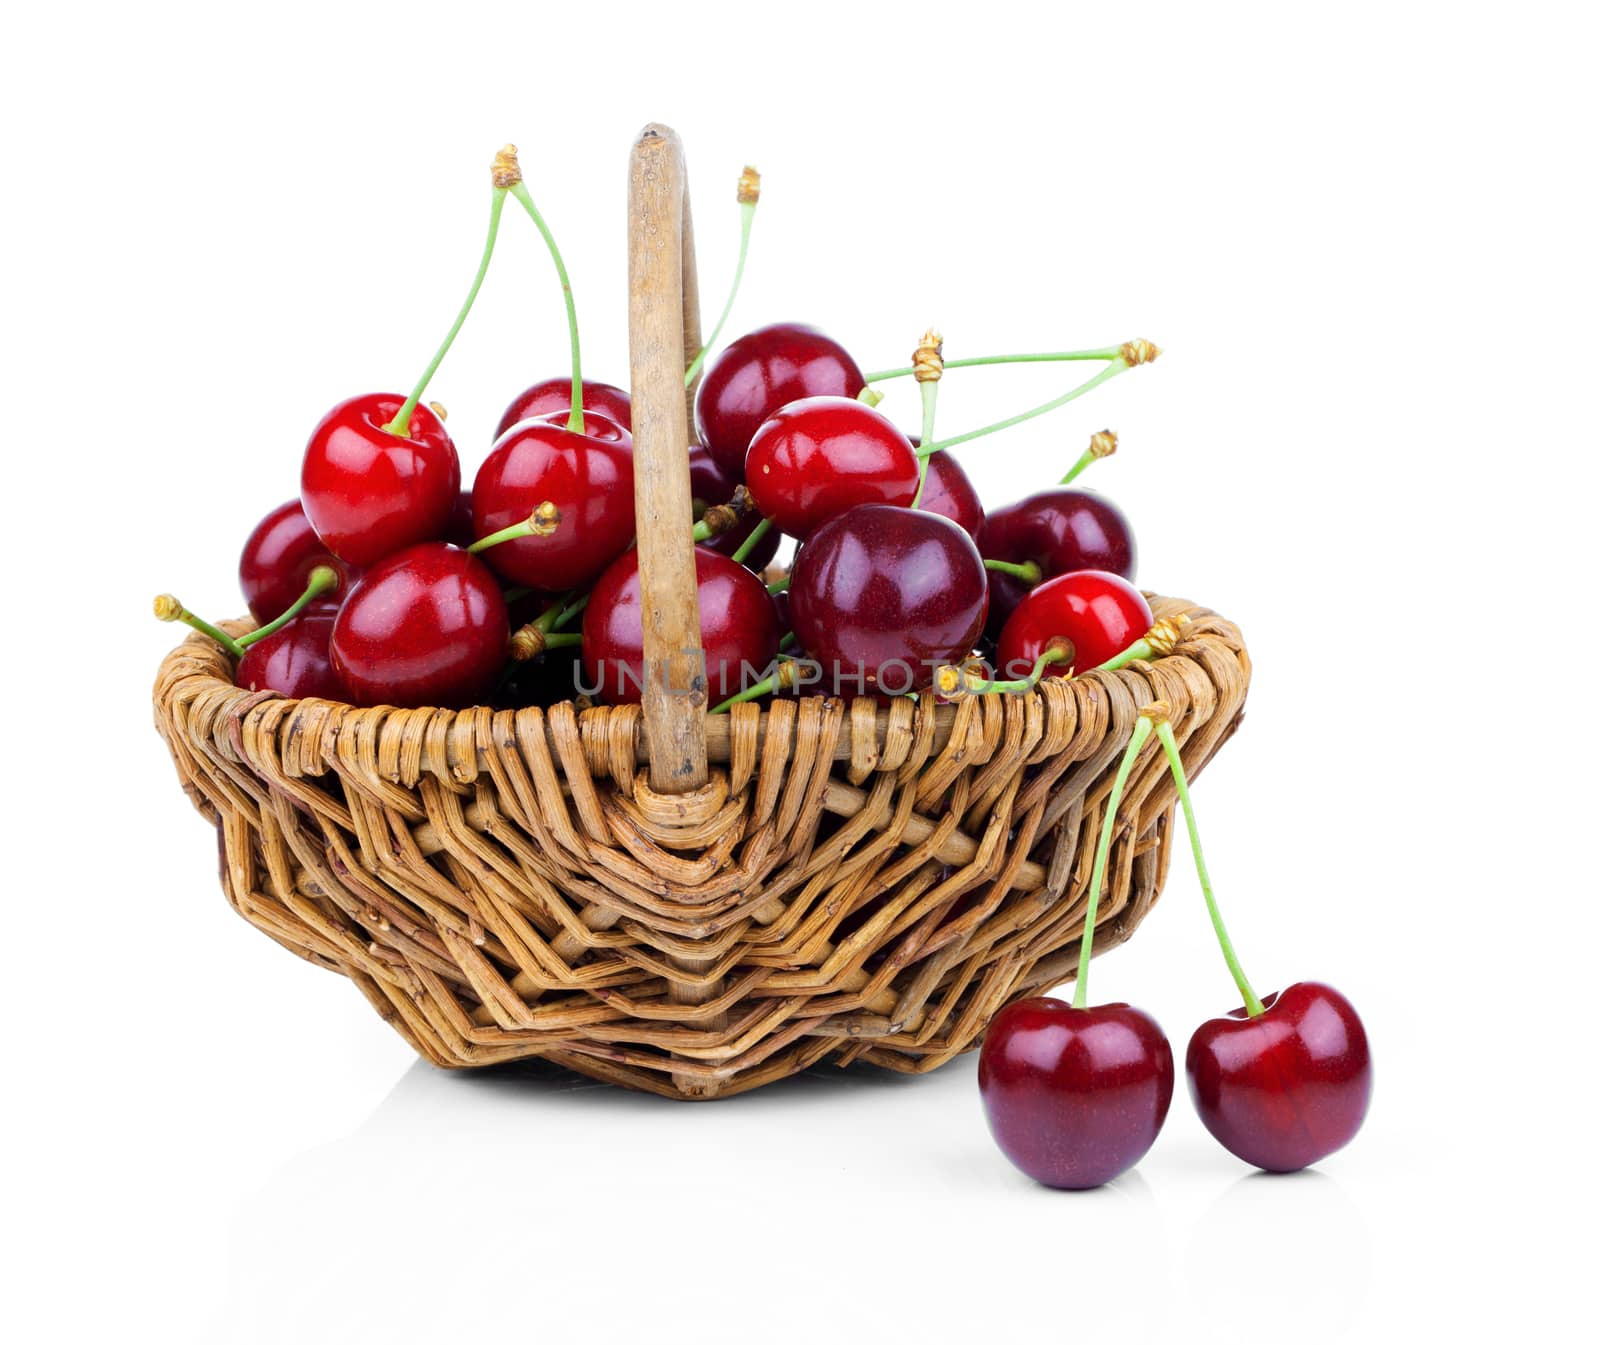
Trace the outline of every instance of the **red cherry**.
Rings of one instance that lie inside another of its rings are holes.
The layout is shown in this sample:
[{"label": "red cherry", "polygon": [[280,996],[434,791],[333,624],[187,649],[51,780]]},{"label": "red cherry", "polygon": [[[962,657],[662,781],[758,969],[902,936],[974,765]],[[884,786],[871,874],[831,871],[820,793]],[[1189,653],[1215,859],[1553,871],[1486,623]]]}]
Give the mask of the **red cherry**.
[{"label": "red cherry", "polygon": [[[569,376],[543,380],[527,388],[510,403],[500,420],[495,433],[497,439],[513,426],[525,419],[571,413],[572,384]],[[597,412],[631,432],[631,398],[627,391],[609,384],[594,382],[584,378],[581,400],[584,412]]]},{"label": "red cherry", "polygon": [[506,607],[494,575],[474,555],[438,542],[421,544],[396,553],[373,567],[342,605],[329,642],[333,666],[350,699],[359,705],[428,706],[458,707],[482,702],[505,666],[510,632]]},{"label": "red cherry", "polygon": [[[762,581],[748,568],[702,546],[694,548],[702,643],[705,656],[709,700],[714,704],[768,674],[776,654],[778,638],[776,611]],[[629,703],[641,700],[644,672],[641,600],[637,550],[629,550],[617,559],[596,582],[584,614],[582,647],[587,686],[612,703]]]},{"label": "red cherry", "polygon": [[[1042,491],[989,514],[978,543],[985,558],[1020,564],[1036,563],[1044,579],[1079,570],[1102,570],[1132,581],[1136,576],[1137,548],[1128,518],[1113,502],[1093,492],[1057,486]],[[1010,574],[992,572],[990,628],[996,634],[1029,590],[1027,585]],[[929,462],[949,456],[939,452]]]},{"label": "red cherry", "polygon": [[332,409],[314,429],[307,446],[301,476],[301,503],[320,540],[337,558],[364,567],[404,547],[441,536],[460,489],[460,468],[455,449],[438,416],[421,404],[412,412],[409,434],[403,438],[385,429],[407,399],[396,394],[370,394],[349,399]]},{"label": "red cherry", "polygon": [[1045,675],[1062,676],[1075,669],[1080,674],[1099,666],[1145,635],[1153,623],[1152,611],[1139,591],[1118,575],[1097,571],[1079,571],[1049,579],[1031,590],[1006,623],[1000,635],[996,660],[1001,678],[1027,678],[1041,654],[1060,638],[1072,642],[1072,656],[1046,666]]},{"label": "red cherry", "polygon": [[[728,503],[741,481],[733,477],[714,459],[703,445],[695,444],[690,447],[690,478],[696,518],[709,506]],[[736,526],[700,544],[721,554],[732,556],[760,523],[762,518],[756,510],[749,510]],[[770,528],[746,556],[743,563],[758,574],[772,561],[781,542],[781,532]]]},{"label": "red cherry", "polygon": [[[982,547],[982,535],[985,524],[985,512],[975,489],[956,457],[950,451],[938,451],[927,459],[928,469],[917,508],[951,519],[964,529]],[[990,580],[992,593],[996,576],[991,575]],[[910,442],[916,447],[920,442],[914,438]]]},{"label": "red cherry", "polygon": [[858,365],[844,348],[814,328],[786,322],[758,329],[734,341],[711,363],[698,391],[695,412],[699,438],[728,472],[743,477],[747,449],[757,430],[771,415],[790,402],[813,396],[855,397],[866,384]]},{"label": "red cherry", "polygon": [[630,433],[599,413],[585,413],[583,433],[568,431],[564,412],[520,422],[498,440],[477,475],[472,493],[476,535],[481,538],[525,520],[543,501],[553,502],[559,511],[560,525],[548,536],[523,537],[487,549],[484,557],[497,573],[513,582],[552,592],[588,586],[632,541],[635,529],[632,448]]},{"label": "red cherry", "polygon": [[237,665],[234,684],[249,691],[271,690],[292,699],[317,698],[342,701],[346,694],[333,669],[330,654],[330,639],[338,612],[332,606],[310,607],[277,631],[250,645]]},{"label": "red cherry", "polygon": [[1365,1029],[1353,1006],[1341,993],[1322,983],[1302,982],[1263,998],[1264,1012],[1249,1018],[1244,1007],[1203,1023],[1190,1040],[1186,1065],[1191,1096],[1205,1126],[1228,1150],[1246,1162],[1272,1172],[1296,1171],[1311,1165],[1347,1144],[1360,1128],[1368,1108],[1372,1083],[1372,1062]]},{"label": "red cherry", "polygon": [[745,482],[758,511],[784,533],[804,539],[822,522],[857,504],[910,505],[919,484],[919,462],[906,436],[876,410],[848,398],[826,396],[794,401],[772,415],[759,429],[750,444],[745,464]]},{"label": "red cherry", "polygon": [[265,625],[286,611],[305,590],[311,571],[321,564],[331,567],[341,575],[335,599],[347,594],[361,575],[360,569],[333,556],[321,543],[307,518],[298,498],[280,505],[259,522],[246,541],[239,560],[239,582],[247,604],[258,625]]},{"label": "red cherry", "polygon": [[798,552],[790,577],[790,611],[801,646],[821,667],[822,691],[902,693],[928,685],[936,668],[966,656],[982,629],[987,600],[986,575],[976,545],[960,527],[941,516],[887,505],[868,504],[849,509],[816,529]]},{"label": "red cherry", "polygon": [[464,549],[470,546],[476,539],[472,506],[472,493],[463,489],[458,495],[440,539],[450,544]]},{"label": "red cherry", "polygon": [[1152,1146],[1166,1118],[1175,1084],[1171,1046],[1154,1018],[1122,1002],[1080,1009],[1052,998],[1030,998],[1008,1005],[989,1025],[980,1054],[977,1082],[991,1133],[1006,1157],[1024,1173],[1047,1186],[1082,1190],[1102,1185],[1134,1166]]}]

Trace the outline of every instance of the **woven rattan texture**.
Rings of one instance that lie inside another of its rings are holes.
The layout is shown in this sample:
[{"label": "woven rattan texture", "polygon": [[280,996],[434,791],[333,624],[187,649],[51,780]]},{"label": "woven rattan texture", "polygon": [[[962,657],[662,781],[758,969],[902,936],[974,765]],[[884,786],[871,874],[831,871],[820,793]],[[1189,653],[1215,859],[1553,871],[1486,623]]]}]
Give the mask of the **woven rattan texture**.
[{"label": "woven rattan texture", "polygon": [[[1165,699],[1190,773],[1197,773],[1239,723],[1249,678],[1249,655],[1232,623],[1180,600],[1153,598],[1155,615],[1191,618],[1173,655],[1112,674],[1047,679],[1036,694],[974,697],[953,705],[810,699],[741,706],[708,722],[711,783],[689,796],[653,795],[643,770],[636,708],[410,711],[294,701],[235,689],[225,654],[196,635],[164,659],[154,693],[156,718],[187,794],[218,829],[223,890],[246,920],[306,959],[346,975],[419,1054],[441,1066],[466,1068],[539,1055],[594,1077],[675,1097],[729,1096],[829,1059],[926,1072],[973,1046],[1004,1004],[1072,977],[1093,849],[1112,775],[1141,705]],[[1096,953],[1126,940],[1156,899],[1170,858],[1173,793],[1157,747],[1148,748],[1126,792],[1099,917]]]}]

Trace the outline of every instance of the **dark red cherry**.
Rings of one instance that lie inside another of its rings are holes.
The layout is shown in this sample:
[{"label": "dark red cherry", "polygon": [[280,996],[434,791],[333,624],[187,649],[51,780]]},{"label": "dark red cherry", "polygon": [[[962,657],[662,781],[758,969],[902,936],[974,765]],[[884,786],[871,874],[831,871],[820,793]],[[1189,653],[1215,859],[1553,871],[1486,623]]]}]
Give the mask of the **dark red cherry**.
[{"label": "dark red cherry", "polygon": [[339,558],[362,568],[404,547],[441,537],[460,490],[460,468],[455,448],[437,415],[424,404],[414,408],[406,438],[385,429],[406,399],[396,394],[369,394],[348,399],[331,410],[315,428],[307,445],[301,474],[301,503],[321,542]]},{"label": "dark red cherry", "polygon": [[239,561],[239,583],[247,604],[258,625],[265,625],[286,611],[304,593],[312,569],[324,564],[340,572],[340,584],[324,600],[341,601],[361,575],[359,568],[333,556],[319,540],[297,498],[280,505],[259,522],[244,544]]},{"label": "dark red cherry", "polygon": [[463,490],[458,493],[457,498],[440,540],[464,549],[472,544],[476,539],[472,506],[472,495],[470,491]]},{"label": "dark red cherry", "polygon": [[859,504],[910,505],[919,484],[919,463],[908,439],[883,414],[847,397],[810,397],[786,405],[761,425],[751,442],[745,462],[745,482],[757,510],[783,532],[804,540],[821,523]]},{"label": "dark red cherry", "polygon": [[277,631],[248,646],[235,671],[235,685],[250,691],[271,690],[289,698],[300,699],[312,697],[341,701],[347,696],[333,669],[330,654],[330,638],[338,612],[331,606],[308,608]]},{"label": "dark red cherry", "polygon": [[816,529],[796,554],[790,582],[790,612],[801,647],[820,665],[822,683],[813,690],[842,694],[880,692],[893,695],[927,686],[936,668],[966,656],[982,629],[987,600],[986,573],[974,542],[959,526],[938,515],[874,503],[849,509]]},{"label": "dark red cherry", "polygon": [[[556,414],[568,415],[571,408],[571,377],[545,379],[526,389],[511,402],[502,416],[495,432],[497,439],[514,425],[525,419]],[[631,433],[631,398],[627,391],[609,384],[584,379],[581,401],[585,412],[596,411]]]},{"label": "dark red cherry", "polygon": [[[710,454],[703,445],[695,444],[690,447],[690,475],[695,517],[697,521],[707,506],[727,503],[740,483],[739,479],[732,477]],[[721,554],[732,556],[761,522],[760,514],[752,509],[730,530],[700,544]],[[771,562],[781,542],[781,532],[770,528],[750,551],[743,563],[758,574]]]},{"label": "dark red cherry", "polygon": [[[1131,581],[1136,577],[1137,548],[1128,518],[1113,502],[1093,492],[1057,486],[1037,493],[989,514],[978,542],[984,558],[1039,565],[1043,579],[1078,570],[1102,570]],[[996,635],[1029,588],[1013,576],[994,571],[991,575],[990,629]],[[949,456],[940,452],[930,462]]]},{"label": "dark red cherry", "polygon": [[330,639],[333,666],[350,700],[360,705],[459,707],[484,702],[505,665],[510,631],[505,604],[496,578],[477,557],[441,542],[419,544],[390,556],[368,571],[341,608]]},{"label": "dark red cherry", "polygon": [[586,413],[582,434],[565,429],[565,416],[560,413],[519,422],[498,440],[477,475],[472,493],[476,535],[481,538],[527,519],[542,502],[552,501],[559,511],[560,523],[551,535],[519,538],[487,549],[484,557],[496,572],[512,582],[551,592],[586,587],[632,542],[635,527],[632,446],[629,432],[598,413]]},{"label": "dark red cherry", "polygon": [[1000,634],[996,658],[1000,677],[1008,679],[1029,677],[1038,658],[1054,641],[1064,638],[1074,646],[1071,657],[1046,666],[1046,675],[1063,676],[1075,669],[1080,675],[1104,663],[1145,635],[1153,623],[1152,611],[1139,591],[1118,575],[1097,571],[1077,571],[1044,581],[1030,591],[1007,622]]},{"label": "dark red cherry", "polygon": [[[961,527],[981,545],[985,513],[975,489],[956,457],[950,451],[939,451],[927,458],[928,468],[918,508],[950,519]],[[913,446],[919,446],[919,440],[912,438]],[[991,575],[991,592],[995,578]]]},{"label": "dark red cherry", "polygon": [[1262,999],[1265,1011],[1251,1019],[1243,1007],[1203,1023],[1190,1041],[1186,1065],[1191,1096],[1206,1128],[1236,1157],[1268,1171],[1289,1172],[1309,1166],[1344,1146],[1359,1130],[1371,1099],[1372,1063],[1365,1029],[1353,1006],[1341,993],[1324,984],[1303,981]]},{"label": "dark red cherry", "polygon": [[695,412],[699,438],[726,470],[742,478],[747,450],[757,430],[775,412],[792,401],[814,396],[855,397],[866,384],[857,363],[841,345],[810,326],[785,322],[761,328],[734,341],[711,362],[697,394]]},{"label": "dark red cherry", "polygon": [[[709,703],[714,704],[767,676],[775,659],[778,637],[776,613],[764,584],[750,569],[702,546],[694,548],[702,643],[705,655]],[[587,685],[612,704],[640,701],[644,675],[641,600],[637,550],[629,550],[615,561],[595,585],[584,613],[582,650]]]},{"label": "dark red cherry", "polygon": [[978,1066],[979,1091],[992,1135],[1005,1156],[1024,1173],[1047,1186],[1082,1190],[1102,1185],[1134,1166],[1148,1151],[1162,1128],[1172,1097],[1175,1071],[1171,1047],[1155,1019],[1128,1004],[1116,1003],[1080,1009],[1053,998],[1028,998],[1012,1004],[995,1016],[985,1035]]}]

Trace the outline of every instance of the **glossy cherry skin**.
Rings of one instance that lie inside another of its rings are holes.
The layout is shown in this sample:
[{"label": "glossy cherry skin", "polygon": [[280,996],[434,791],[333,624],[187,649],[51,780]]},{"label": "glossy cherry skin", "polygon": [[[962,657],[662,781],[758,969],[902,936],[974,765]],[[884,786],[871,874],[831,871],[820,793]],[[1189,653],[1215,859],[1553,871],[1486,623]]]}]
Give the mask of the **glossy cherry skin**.
[{"label": "glossy cherry skin", "polygon": [[[1127,516],[1113,502],[1092,492],[1057,486],[1037,493],[989,514],[978,542],[985,558],[1017,563],[1032,562],[1039,566],[1044,579],[1078,570],[1100,570],[1116,574],[1132,582],[1136,576],[1137,548]],[[996,635],[1029,589],[1013,576],[992,572],[990,627]]]},{"label": "glossy cherry skin", "polygon": [[494,574],[474,555],[443,543],[424,543],[394,554],[370,569],[341,608],[329,641],[333,667],[349,699],[359,705],[460,707],[484,702],[505,667],[510,632],[506,607]]},{"label": "glossy cherry skin", "polygon": [[[495,433],[497,439],[514,425],[525,419],[559,414],[564,417],[571,412],[571,377],[545,379],[527,388],[510,403],[501,418]],[[596,411],[631,433],[631,398],[627,391],[609,384],[585,380],[581,400],[585,412]]]},{"label": "glossy cherry skin", "polygon": [[799,550],[790,575],[790,613],[801,647],[820,666],[821,682],[810,690],[835,694],[902,693],[928,685],[937,666],[964,658],[982,629],[987,600],[986,573],[974,542],[959,526],[940,516],[887,505],[860,505],[819,526]]},{"label": "glossy cherry skin", "polygon": [[314,429],[303,458],[300,501],[321,542],[337,557],[363,568],[402,548],[441,537],[460,490],[460,468],[456,451],[438,416],[424,404],[415,407],[406,438],[384,429],[406,399],[395,394],[370,394],[349,399],[332,409]]},{"label": "glossy cherry skin", "polygon": [[773,414],[757,431],[747,452],[744,480],[757,510],[782,532],[804,540],[821,523],[859,504],[909,505],[916,496],[920,465],[909,441],[884,415],[858,401],[839,397],[815,397],[793,402]]},{"label": "glossy cherry skin", "polygon": [[727,471],[743,479],[746,453],[754,434],[771,415],[792,401],[815,396],[855,397],[866,384],[857,363],[841,345],[810,326],[784,322],[759,329],[735,340],[710,363],[697,394],[695,413],[699,439]]},{"label": "glossy cherry skin", "polygon": [[1006,1157],[1025,1174],[1046,1185],[1068,1190],[1099,1187],[1134,1166],[1152,1146],[1165,1121],[1174,1088],[1174,1063],[1170,1044],[1154,1018],[1122,1002],[1078,1009],[1059,999],[1031,997],[1009,1005],[990,1022],[980,1054],[978,1084],[991,1134]]},{"label": "glossy cherry skin", "polygon": [[563,414],[558,414],[521,421],[498,440],[477,474],[472,493],[476,536],[481,538],[527,519],[543,501],[553,501],[560,513],[560,522],[552,535],[521,538],[492,547],[482,554],[492,569],[511,582],[553,592],[588,586],[631,542],[635,533],[632,439],[625,429],[597,413],[586,414],[583,434],[567,431]]},{"label": "glossy cherry skin", "polygon": [[253,617],[261,626],[277,618],[302,596],[312,569],[327,565],[340,573],[340,584],[324,596],[336,601],[348,593],[362,573],[357,567],[335,557],[320,541],[307,518],[298,498],[280,505],[261,520],[248,537],[240,554],[239,569],[240,587]]},{"label": "glossy cherry skin", "polygon": [[[776,611],[762,581],[748,568],[702,546],[694,548],[702,643],[705,655],[708,699],[712,705],[767,676],[776,654],[778,636]],[[641,594],[637,550],[630,550],[617,559],[597,581],[584,612],[582,644],[586,689],[596,688],[604,699],[614,704],[640,701],[644,676]]]},{"label": "glossy cherry skin", "polygon": [[1139,591],[1118,575],[1097,571],[1077,571],[1045,581],[1032,589],[1007,621],[999,637],[996,661],[1001,678],[1028,677],[1037,659],[1055,639],[1064,637],[1072,642],[1075,652],[1071,660],[1047,664],[1046,675],[1063,676],[1074,670],[1081,675],[1114,657],[1146,634],[1153,623],[1152,611]]},{"label": "glossy cherry skin", "polygon": [[1325,984],[1303,981],[1262,999],[1266,1011],[1251,1019],[1243,1007],[1203,1023],[1189,1042],[1186,1065],[1191,1097],[1206,1128],[1228,1150],[1246,1162],[1271,1172],[1297,1172],[1345,1146],[1360,1128],[1368,1108],[1372,1084],[1372,1062],[1365,1029],[1353,1006],[1342,994]]},{"label": "glossy cherry skin", "polygon": [[279,630],[248,646],[235,671],[235,685],[250,691],[271,690],[294,700],[312,697],[339,701],[345,699],[345,692],[334,671],[330,655],[330,639],[337,615],[335,606],[311,606]]},{"label": "glossy cherry skin", "polygon": [[[982,547],[982,536],[985,524],[985,512],[974,487],[956,457],[949,451],[939,451],[927,458],[928,468],[918,508],[950,519],[963,528]],[[994,575],[991,575],[991,613],[993,608]],[[914,447],[920,442],[914,437],[911,441]]]},{"label": "glossy cherry skin", "polygon": [[[711,455],[702,444],[690,446],[690,477],[695,516],[698,521],[707,506],[727,503],[740,483],[739,479],[730,475]],[[751,508],[734,528],[709,539],[700,545],[731,557],[761,522],[761,515]],[[776,528],[768,530],[747,555],[743,563],[758,574],[772,561],[781,542],[781,534]]]}]

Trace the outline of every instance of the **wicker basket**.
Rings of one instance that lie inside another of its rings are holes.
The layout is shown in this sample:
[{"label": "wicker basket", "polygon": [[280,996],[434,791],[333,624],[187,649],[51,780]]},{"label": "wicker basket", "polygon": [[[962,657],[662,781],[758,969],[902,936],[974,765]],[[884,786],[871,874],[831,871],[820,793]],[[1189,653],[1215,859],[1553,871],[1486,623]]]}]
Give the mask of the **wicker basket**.
[{"label": "wicker basket", "polygon": [[[640,561],[647,602],[647,693],[641,708],[365,709],[238,690],[225,652],[196,635],[165,658],[154,690],[156,719],[190,800],[217,825],[224,893],[247,920],[305,959],[345,974],[418,1053],[441,1067],[474,1067],[539,1055],[600,1079],[673,1097],[731,1096],[829,1059],[924,1072],[971,1048],[1002,1005],[1072,977],[1083,923],[1092,846],[1113,771],[1142,704],[1165,699],[1191,775],[1198,772],[1240,722],[1250,663],[1236,627],[1201,607],[1153,596],[1155,615],[1191,617],[1174,654],[1113,673],[1047,680],[1036,693],[969,698],[954,705],[809,698],[706,715],[692,563],[683,354],[700,343],[682,150],[671,130],[647,127],[633,149],[630,186],[631,359]],[[1130,780],[1100,908],[1096,952],[1125,940],[1153,904],[1168,866],[1174,797],[1158,752]]]}]

